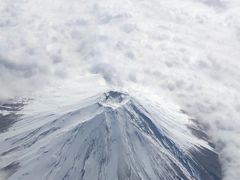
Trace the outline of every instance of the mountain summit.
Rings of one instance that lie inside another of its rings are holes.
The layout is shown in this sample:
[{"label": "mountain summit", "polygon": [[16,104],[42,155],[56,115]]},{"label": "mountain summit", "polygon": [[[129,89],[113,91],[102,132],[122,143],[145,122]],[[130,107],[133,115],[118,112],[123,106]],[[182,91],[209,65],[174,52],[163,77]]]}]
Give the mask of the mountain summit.
[{"label": "mountain summit", "polygon": [[22,179],[27,180],[38,179],[61,180],[59,179],[102,180],[112,180],[116,179],[121,180],[172,180],[176,179],[193,180],[217,180],[221,179],[221,172],[218,157],[213,148],[208,141],[206,135],[192,122],[188,116],[180,112],[173,112],[153,104],[150,105],[146,102],[130,96],[129,94],[117,91],[111,91],[88,98],[85,102],[79,105],[70,106],[65,108],[59,112],[37,114],[33,116],[23,118],[18,122],[13,125],[14,129],[13,134],[11,131],[3,133],[0,137],[1,148],[0,149],[0,169],[9,180]]}]

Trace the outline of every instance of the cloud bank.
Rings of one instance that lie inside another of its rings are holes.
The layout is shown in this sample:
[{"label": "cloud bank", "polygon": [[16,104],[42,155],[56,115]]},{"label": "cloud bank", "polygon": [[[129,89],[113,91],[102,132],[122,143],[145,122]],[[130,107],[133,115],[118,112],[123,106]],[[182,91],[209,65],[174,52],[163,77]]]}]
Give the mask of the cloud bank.
[{"label": "cloud bank", "polygon": [[[55,81],[64,81],[80,77],[98,76],[99,81],[93,81],[93,86],[97,87],[99,82],[104,82],[106,86],[126,89],[130,91],[139,90],[143,92],[169,98],[173,102],[178,104],[193,117],[205,125],[220,152],[223,165],[225,180],[234,180],[240,177],[240,120],[240,82],[240,3],[236,0],[172,0],[166,1],[160,0],[126,1],[106,0],[102,1],[66,0],[21,0],[13,1],[1,0],[0,5],[0,89],[0,97],[1,101],[17,96],[28,95],[49,86],[54,86]],[[79,80],[79,84],[85,83]]]}]

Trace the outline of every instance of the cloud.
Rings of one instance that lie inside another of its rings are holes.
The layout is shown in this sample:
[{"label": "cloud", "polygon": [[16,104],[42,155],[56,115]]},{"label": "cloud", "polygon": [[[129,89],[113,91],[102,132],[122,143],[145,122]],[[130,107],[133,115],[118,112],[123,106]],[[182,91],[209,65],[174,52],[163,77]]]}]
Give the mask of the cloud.
[{"label": "cloud", "polygon": [[195,0],[201,2],[209,6],[220,8],[224,8],[225,6],[225,5],[224,1],[220,0]]},{"label": "cloud", "polygon": [[98,74],[103,77],[106,82],[113,85],[117,85],[120,86],[121,82],[119,78],[118,72],[117,71],[114,67],[114,66],[111,65],[106,63],[101,63],[97,64],[93,65],[93,66],[90,71],[90,72],[94,74]]},{"label": "cloud", "polygon": [[[133,1],[116,1],[112,0],[105,3],[88,1],[83,3],[79,1],[69,0],[50,1],[46,0],[27,1],[0,1],[1,15],[0,24],[0,101],[17,96],[27,95],[42,89],[47,86],[54,87],[54,83],[60,80],[64,84],[65,80],[74,79],[77,75],[83,78],[93,75],[105,81],[106,86],[123,88],[132,91],[140,91],[145,94],[150,93],[168,97],[172,101],[178,104],[193,117],[206,126],[221,155],[225,177],[225,180],[237,179],[240,175],[240,143],[239,139],[240,133],[240,98],[239,91],[240,74],[239,23],[240,15],[239,2],[235,0],[190,0],[183,0],[157,1],[148,0],[137,3]],[[87,82],[92,83],[94,87],[98,86],[99,81]],[[221,7],[221,12],[215,9]],[[78,83],[85,83],[85,80]]]}]

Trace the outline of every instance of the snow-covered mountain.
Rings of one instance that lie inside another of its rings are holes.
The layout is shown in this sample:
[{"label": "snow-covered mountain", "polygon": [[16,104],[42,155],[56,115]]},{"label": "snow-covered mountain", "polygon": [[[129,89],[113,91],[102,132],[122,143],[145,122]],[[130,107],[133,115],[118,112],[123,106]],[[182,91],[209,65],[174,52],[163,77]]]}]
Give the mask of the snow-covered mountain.
[{"label": "snow-covered mountain", "polygon": [[[132,97],[139,98],[134,92],[138,91],[140,95],[145,95],[150,101],[160,98],[164,98],[160,107],[168,109],[166,103],[171,103],[179,106],[186,111],[188,115],[196,119],[207,128],[207,132],[216,146],[221,162],[224,180],[238,180],[240,176],[240,87],[240,0],[99,0],[0,0],[0,104],[14,97],[34,97],[34,101],[28,102],[21,111],[14,110],[9,103],[0,110],[0,131],[5,133],[0,135],[0,151],[6,151],[12,148],[3,140],[14,135],[21,137],[19,130],[26,133],[42,126],[51,119],[42,117],[53,113],[55,119],[73,110],[71,105],[76,104],[73,109],[79,109],[78,101],[84,105],[85,100],[92,95],[118,88],[127,91]],[[54,94],[50,91],[42,94],[40,99],[34,95],[53,88]],[[5,160],[0,159],[1,167],[7,166],[10,162]],[[88,96],[90,91],[98,91]],[[145,102],[140,103],[147,109]],[[15,118],[24,119],[19,122]]]},{"label": "snow-covered mountain", "polygon": [[73,105],[63,106],[59,111],[35,113],[21,118],[13,125],[9,131],[0,134],[0,167],[2,176],[6,179],[13,180],[30,180],[34,179],[55,180],[65,179],[78,180],[112,180],[116,179],[121,180],[171,180],[175,179],[202,180],[217,180],[221,179],[221,170],[218,159],[218,156],[214,149],[208,141],[206,134],[185,114],[180,111],[174,112],[151,101],[151,100],[133,96],[121,91],[109,91],[106,93],[101,93],[87,98]]}]

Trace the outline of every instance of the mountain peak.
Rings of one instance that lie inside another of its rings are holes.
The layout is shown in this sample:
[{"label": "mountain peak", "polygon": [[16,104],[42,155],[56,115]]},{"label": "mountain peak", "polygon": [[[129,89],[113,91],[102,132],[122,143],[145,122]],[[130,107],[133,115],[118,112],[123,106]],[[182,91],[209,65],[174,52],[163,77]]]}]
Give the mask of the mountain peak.
[{"label": "mountain peak", "polygon": [[105,93],[104,93],[101,98],[100,103],[102,105],[106,107],[109,107],[115,109],[125,104],[129,101],[130,97],[128,94],[120,91],[109,91]]},{"label": "mountain peak", "polygon": [[[189,180],[193,179],[198,180],[220,180],[221,176],[221,169],[219,163],[218,157],[213,148],[209,145],[207,140],[195,136],[189,128],[189,118],[185,115],[179,116],[177,112],[164,111],[155,106],[151,102],[151,106],[145,102],[132,97],[126,93],[119,91],[109,91],[92,98],[87,98],[82,105],[66,107],[64,111],[47,114],[36,114],[28,118],[24,118],[19,122],[14,124],[14,133],[5,133],[4,138],[0,138],[0,144],[5,145],[0,147],[0,171],[6,172],[9,180],[21,179],[30,180],[35,178],[50,180],[66,179],[95,180],[109,180],[113,179],[124,180],[153,179],[171,180],[180,179]],[[211,158],[211,162],[206,160]]]}]

